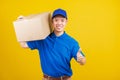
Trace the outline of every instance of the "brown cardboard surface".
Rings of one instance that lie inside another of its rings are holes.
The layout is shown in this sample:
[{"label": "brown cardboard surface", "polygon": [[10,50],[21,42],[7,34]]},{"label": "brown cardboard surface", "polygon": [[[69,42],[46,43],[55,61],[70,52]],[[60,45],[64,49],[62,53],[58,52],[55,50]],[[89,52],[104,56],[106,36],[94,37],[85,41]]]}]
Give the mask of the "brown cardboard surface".
[{"label": "brown cardboard surface", "polygon": [[28,41],[39,40],[44,39],[49,35],[51,31],[50,23],[49,19],[50,21],[50,13],[49,12],[45,12],[45,13],[36,14],[34,15],[30,15],[23,18],[25,19],[20,19],[13,22],[14,27],[17,39],[17,41]]}]

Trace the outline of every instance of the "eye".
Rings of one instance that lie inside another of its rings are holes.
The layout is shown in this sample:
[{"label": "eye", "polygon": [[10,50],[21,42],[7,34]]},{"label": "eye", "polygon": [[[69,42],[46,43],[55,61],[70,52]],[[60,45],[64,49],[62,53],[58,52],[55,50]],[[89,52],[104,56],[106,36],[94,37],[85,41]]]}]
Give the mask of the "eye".
[{"label": "eye", "polygon": [[55,22],[59,21],[57,20],[59,19],[54,19]]},{"label": "eye", "polygon": [[66,20],[62,19],[61,18],[61,22],[64,22]]}]

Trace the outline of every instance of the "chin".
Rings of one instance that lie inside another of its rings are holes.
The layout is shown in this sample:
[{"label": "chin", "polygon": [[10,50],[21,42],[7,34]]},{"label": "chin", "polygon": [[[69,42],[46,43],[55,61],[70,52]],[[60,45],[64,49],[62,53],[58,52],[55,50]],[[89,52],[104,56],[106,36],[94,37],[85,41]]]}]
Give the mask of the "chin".
[{"label": "chin", "polygon": [[59,29],[55,30],[58,32],[62,32],[64,30]]},{"label": "chin", "polygon": [[55,30],[58,32],[62,32],[64,30],[59,29]]}]

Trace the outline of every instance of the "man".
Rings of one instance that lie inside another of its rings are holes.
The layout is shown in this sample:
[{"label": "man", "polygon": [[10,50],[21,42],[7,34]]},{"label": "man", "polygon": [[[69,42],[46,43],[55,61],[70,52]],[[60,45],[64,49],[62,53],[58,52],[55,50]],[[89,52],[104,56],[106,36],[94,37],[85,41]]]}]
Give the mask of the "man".
[{"label": "man", "polygon": [[86,59],[79,46],[78,42],[67,34],[64,30],[65,27],[68,19],[66,11],[62,9],[57,9],[53,12],[52,17],[52,25],[54,29],[54,30],[46,39],[42,40],[31,41],[25,42],[20,42],[21,46],[24,48],[28,48],[28,47],[33,50],[36,49],[39,51],[40,58],[42,70],[43,72],[43,80],[71,80],[72,72],[72,70],[70,64],[71,59],[73,58],[79,63],[82,65],[84,65],[86,61]]}]

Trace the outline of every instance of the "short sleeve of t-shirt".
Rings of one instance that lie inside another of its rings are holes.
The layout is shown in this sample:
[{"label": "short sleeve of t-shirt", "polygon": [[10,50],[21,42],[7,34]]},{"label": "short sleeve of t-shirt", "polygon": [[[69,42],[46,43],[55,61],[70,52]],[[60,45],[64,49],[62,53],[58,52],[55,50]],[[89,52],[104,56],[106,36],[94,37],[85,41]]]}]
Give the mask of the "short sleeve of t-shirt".
[{"label": "short sleeve of t-shirt", "polygon": [[72,57],[76,58],[74,59],[77,60],[77,52],[78,52],[80,48],[78,43],[76,42],[72,48]]},{"label": "short sleeve of t-shirt", "polygon": [[28,41],[27,44],[31,50],[38,49],[40,47],[42,40],[38,40],[36,41]]}]

